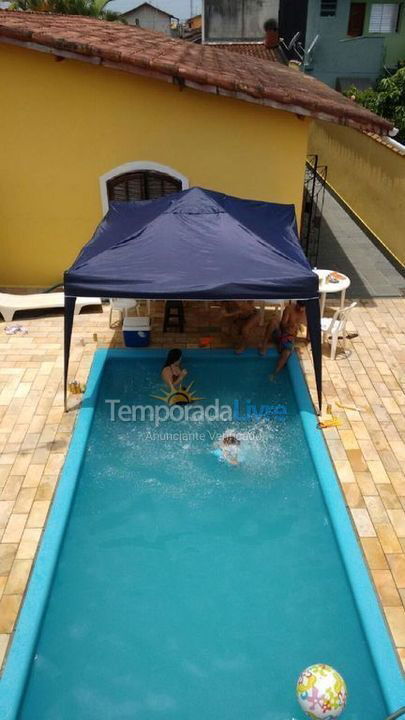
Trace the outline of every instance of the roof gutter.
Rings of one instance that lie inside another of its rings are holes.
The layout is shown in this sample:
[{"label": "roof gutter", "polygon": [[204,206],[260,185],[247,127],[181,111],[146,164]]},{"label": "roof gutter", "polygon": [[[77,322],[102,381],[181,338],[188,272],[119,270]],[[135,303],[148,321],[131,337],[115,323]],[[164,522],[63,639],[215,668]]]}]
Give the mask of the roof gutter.
[{"label": "roof gutter", "polygon": [[404,153],[405,149],[405,145],[395,140],[394,138],[388,135],[384,137],[385,141],[389,143],[392,147],[397,149],[403,153]]},{"label": "roof gutter", "polygon": [[390,130],[383,128],[379,124],[365,123],[349,118],[340,118],[326,112],[309,110],[299,105],[281,103],[269,98],[257,98],[239,91],[227,90],[215,85],[200,84],[177,74],[167,74],[149,68],[145,69],[135,65],[107,60],[99,56],[82,54],[41,44],[0,35],[0,43],[13,45],[53,55],[58,58],[80,61],[141,76],[150,77],[154,79],[180,85],[181,89],[185,87],[200,91],[241,100],[271,108],[292,113],[298,115],[336,124],[351,127],[358,130],[373,132],[383,136]]}]

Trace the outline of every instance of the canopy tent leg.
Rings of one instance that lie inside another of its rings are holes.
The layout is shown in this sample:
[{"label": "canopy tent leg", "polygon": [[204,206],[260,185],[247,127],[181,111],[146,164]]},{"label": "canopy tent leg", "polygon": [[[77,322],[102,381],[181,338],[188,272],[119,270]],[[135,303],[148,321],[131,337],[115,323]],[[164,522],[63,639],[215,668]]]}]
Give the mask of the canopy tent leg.
[{"label": "canopy tent leg", "polygon": [[75,306],[76,301],[76,297],[65,296],[64,323],[64,404],[65,412],[67,412],[67,385],[69,361],[70,350]]},{"label": "canopy tent leg", "polygon": [[319,413],[322,411],[322,361],[321,338],[320,308],[319,299],[311,299],[306,302],[306,309],[307,323],[311,344],[314,368],[317,390]]}]

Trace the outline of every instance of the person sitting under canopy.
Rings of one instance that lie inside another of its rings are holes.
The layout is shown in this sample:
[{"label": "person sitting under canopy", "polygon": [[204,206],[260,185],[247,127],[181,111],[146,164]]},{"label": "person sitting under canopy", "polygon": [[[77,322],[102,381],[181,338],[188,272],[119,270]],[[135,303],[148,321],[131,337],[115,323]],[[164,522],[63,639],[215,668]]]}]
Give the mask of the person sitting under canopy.
[{"label": "person sitting under canopy", "polygon": [[287,363],[290,356],[294,349],[294,344],[301,325],[305,320],[305,301],[297,301],[287,305],[284,310],[280,322],[278,319],[270,321],[265,330],[263,342],[260,349],[261,354],[265,355],[267,351],[270,340],[275,343],[280,355],[277,363],[275,371],[271,376],[272,379],[284,368]]},{"label": "person sitting under canopy", "polygon": [[255,306],[254,301],[229,301],[224,303],[224,307],[220,317],[232,320],[240,336],[240,340],[235,350],[237,354],[243,353],[247,348],[251,335],[252,331],[259,323],[260,318],[259,313]]}]

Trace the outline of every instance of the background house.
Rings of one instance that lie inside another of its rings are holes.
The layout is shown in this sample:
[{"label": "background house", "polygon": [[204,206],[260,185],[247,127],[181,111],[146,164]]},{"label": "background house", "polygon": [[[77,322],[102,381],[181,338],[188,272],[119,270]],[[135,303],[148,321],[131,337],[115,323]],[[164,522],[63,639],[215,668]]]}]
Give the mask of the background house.
[{"label": "background house", "polygon": [[289,57],[303,60],[305,72],[312,74],[333,87],[344,89],[354,83],[359,87],[371,85],[381,73],[384,67],[393,68],[401,61],[405,60],[405,13],[403,9],[403,3],[398,1],[378,3],[368,0],[364,2],[350,2],[350,0],[280,0],[279,27],[281,36],[284,40]]},{"label": "background house", "polygon": [[125,20],[128,25],[135,25],[150,30],[161,32],[170,35],[172,23],[172,15],[147,2],[139,3],[133,0],[112,0],[107,4],[106,9],[120,14]]},{"label": "background house", "polygon": [[203,24],[202,43],[243,54],[273,61],[285,62],[286,58],[282,56],[277,47],[272,43],[267,42],[263,25],[269,18],[278,19],[279,5],[279,0],[245,0],[239,3],[230,3],[225,0],[203,0]]},{"label": "background house", "polygon": [[202,24],[202,18],[201,14],[199,14],[191,17],[186,20],[185,23],[186,27],[190,30],[197,30],[197,29],[201,30]]},{"label": "background house", "polygon": [[178,26],[178,36],[190,42],[201,43],[202,37],[202,15],[198,14],[191,17],[187,19],[184,22],[180,22]]},{"label": "background house", "polygon": [[[370,0],[355,3],[348,0],[245,0],[233,4],[226,0],[203,0],[203,31],[202,42],[210,44],[246,43],[259,45],[263,43],[263,23],[271,18],[279,21],[280,48],[271,59],[300,61],[305,72],[340,90],[344,90],[354,83],[358,88],[371,86],[385,68],[394,69],[400,61],[405,61],[405,8],[401,1],[375,3]],[[261,58],[267,54],[257,52]]]},{"label": "background house", "polygon": [[203,42],[209,42],[239,40],[261,41],[263,37],[263,23],[270,18],[278,19],[279,5],[279,0],[241,0],[237,2],[229,2],[229,0],[203,0]]},{"label": "background house", "polygon": [[387,133],[390,124],[313,79],[284,66],[178,40],[139,28],[80,16],[65,16],[62,25],[57,15],[0,11],[0,83],[7,112],[1,118],[1,131],[7,142],[3,147],[0,183],[2,261],[0,265],[0,286],[46,286],[59,281],[113,200],[127,201],[153,198],[191,186],[201,186],[241,197],[295,205],[298,224],[301,216],[304,172],[311,118],[323,117],[331,122]]}]

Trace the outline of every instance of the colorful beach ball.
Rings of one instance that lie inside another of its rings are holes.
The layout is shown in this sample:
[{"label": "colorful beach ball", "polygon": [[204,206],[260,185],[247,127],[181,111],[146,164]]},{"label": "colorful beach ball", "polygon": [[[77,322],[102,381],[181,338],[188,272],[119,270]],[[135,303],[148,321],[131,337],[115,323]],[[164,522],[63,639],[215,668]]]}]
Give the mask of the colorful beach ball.
[{"label": "colorful beach ball", "polygon": [[340,716],[345,707],[347,699],[347,690],[345,682],[341,676],[336,670],[329,666],[324,664],[315,664],[305,669],[298,678],[297,687],[297,699],[302,709],[306,715],[314,720],[332,720]]}]

